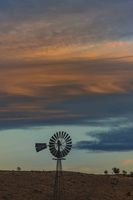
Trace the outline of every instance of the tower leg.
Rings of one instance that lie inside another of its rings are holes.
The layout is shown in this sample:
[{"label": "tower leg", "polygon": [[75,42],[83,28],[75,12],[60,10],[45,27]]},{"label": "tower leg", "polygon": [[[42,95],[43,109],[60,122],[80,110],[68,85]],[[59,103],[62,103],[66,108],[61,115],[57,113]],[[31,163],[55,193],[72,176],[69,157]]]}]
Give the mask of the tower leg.
[{"label": "tower leg", "polygon": [[64,200],[63,191],[63,179],[62,168],[62,164],[61,159],[57,159],[56,170],[55,178],[54,193],[54,200]]}]

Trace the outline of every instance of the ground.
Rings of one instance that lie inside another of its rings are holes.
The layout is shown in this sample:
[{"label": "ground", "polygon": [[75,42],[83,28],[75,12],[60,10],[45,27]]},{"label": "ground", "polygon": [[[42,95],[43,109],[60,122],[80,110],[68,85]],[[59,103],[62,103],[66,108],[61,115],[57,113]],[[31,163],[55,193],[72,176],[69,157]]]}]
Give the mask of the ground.
[{"label": "ground", "polygon": [[[118,176],[114,175],[94,175],[72,172],[63,172],[64,199],[63,200],[133,200],[133,177],[129,177],[121,175]],[[53,194],[53,190],[55,174],[54,172],[49,172],[41,171],[43,172],[33,171],[0,171],[0,200],[52,200]]]}]

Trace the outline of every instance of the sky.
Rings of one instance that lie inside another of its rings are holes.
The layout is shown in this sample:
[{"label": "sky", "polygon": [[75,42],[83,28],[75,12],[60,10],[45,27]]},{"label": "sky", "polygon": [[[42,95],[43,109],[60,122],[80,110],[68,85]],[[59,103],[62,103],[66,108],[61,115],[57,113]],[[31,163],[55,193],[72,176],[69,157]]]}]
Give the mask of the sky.
[{"label": "sky", "polygon": [[106,168],[111,174],[111,169],[115,166],[130,172],[133,167],[133,68],[133,28],[132,24],[133,16],[133,0],[127,0],[40,0],[0,0],[0,150],[0,169],[15,169],[19,166],[25,170],[55,170],[55,164],[48,149],[36,154],[34,146],[35,142],[49,142],[50,137],[57,131],[66,131],[71,135],[73,142],[73,148],[63,165],[64,170],[68,170],[92,173],[102,173]]}]

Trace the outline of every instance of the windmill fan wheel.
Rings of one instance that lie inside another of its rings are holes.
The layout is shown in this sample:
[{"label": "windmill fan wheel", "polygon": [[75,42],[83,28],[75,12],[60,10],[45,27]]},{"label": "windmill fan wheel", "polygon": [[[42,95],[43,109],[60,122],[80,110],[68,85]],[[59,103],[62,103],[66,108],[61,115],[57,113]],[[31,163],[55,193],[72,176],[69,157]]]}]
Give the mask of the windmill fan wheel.
[{"label": "windmill fan wheel", "polygon": [[49,149],[51,153],[54,157],[61,158],[65,157],[70,151],[72,146],[72,142],[71,138],[68,133],[67,133],[63,131],[62,132],[60,131],[58,132],[57,132],[50,138],[49,145]]}]

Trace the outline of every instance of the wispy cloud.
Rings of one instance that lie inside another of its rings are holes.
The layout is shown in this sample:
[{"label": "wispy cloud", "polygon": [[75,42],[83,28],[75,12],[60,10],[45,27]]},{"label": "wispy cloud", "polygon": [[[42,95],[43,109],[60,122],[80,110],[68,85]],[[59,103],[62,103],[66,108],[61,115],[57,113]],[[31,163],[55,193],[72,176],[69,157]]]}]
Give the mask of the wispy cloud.
[{"label": "wispy cloud", "polygon": [[127,115],[132,114],[133,110],[132,91],[132,63],[113,61],[104,59],[102,60],[95,60],[87,61],[83,60],[73,61],[40,62],[20,63],[14,63],[14,65],[0,65],[1,72],[0,77],[0,103],[1,119],[2,121],[7,120],[16,123],[18,121],[23,124],[23,121],[30,124],[33,119],[34,124],[44,124],[48,123],[52,124],[59,123],[81,124],[86,123],[86,119],[94,118]]},{"label": "wispy cloud", "polygon": [[52,88],[60,88],[63,95],[63,87],[66,95],[84,94],[85,95],[91,93],[97,93],[101,94],[108,93],[128,93],[132,92],[132,78],[133,72],[131,63],[106,60],[102,59],[100,60],[95,60],[85,61],[77,60],[79,61],[57,62],[47,62],[23,63],[21,64],[15,63],[10,66],[10,65],[1,64],[0,69],[1,67],[0,82],[3,87],[0,87],[0,91],[13,94],[31,95],[37,95],[41,88],[44,88],[44,91],[46,91],[46,97],[48,92],[52,94]]},{"label": "wispy cloud", "polygon": [[[0,53],[2,56],[1,60],[7,61],[7,59],[12,60],[17,60],[44,59],[42,60],[51,59],[69,59],[77,57],[86,58],[90,59],[91,58],[115,57],[127,55],[127,56],[132,55],[133,44],[132,43],[132,33],[133,35],[132,20],[133,16],[132,11],[133,4],[130,0],[118,2],[111,1],[85,1],[76,1],[74,0],[65,2],[55,1],[45,1],[39,0],[39,2],[34,0],[30,1],[10,1],[0,2],[1,16],[0,27],[1,25],[0,36]],[[118,14],[114,16],[114,12]]]},{"label": "wispy cloud", "polygon": [[32,123],[32,120],[37,123],[57,123],[58,120],[61,123],[84,123],[89,118],[97,118],[105,116],[112,116],[127,115],[131,114],[133,105],[132,100],[133,83],[132,79],[133,75],[132,57],[133,51],[132,32],[133,34],[132,21],[133,14],[132,11],[133,3],[129,0],[113,1],[106,0],[101,1],[95,0],[70,0],[66,1],[41,0],[37,1],[33,0],[22,1],[18,0],[10,1],[0,1],[0,68],[1,72],[0,77],[0,102],[1,120],[27,123]]}]

